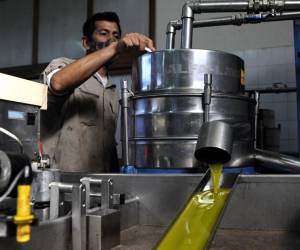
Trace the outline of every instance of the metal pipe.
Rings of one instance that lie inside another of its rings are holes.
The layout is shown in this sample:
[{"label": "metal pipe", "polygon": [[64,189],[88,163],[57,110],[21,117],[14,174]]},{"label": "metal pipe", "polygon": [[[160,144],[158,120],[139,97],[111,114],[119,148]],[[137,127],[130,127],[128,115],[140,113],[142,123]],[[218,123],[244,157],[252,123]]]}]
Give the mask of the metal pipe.
[{"label": "metal pipe", "polygon": [[238,167],[247,166],[252,166],[261,167],[262,169],[275,170],[276,172],[285,173],[292,173],[299,174],[300,172],[300,161],[298,158],[277,153],[265,150],[257,149],[253,151],[253,152],[234,159],[234,161],[230,162],[230,166],[235,167],[240,166]]},{"label": "metal pipe", "polygon": [[292,173],[299,174],[300,172],[300,161],[298,158],[290,156],[284,155],[269,151],[258,149],[256,149],[255,155],[256,163],[257,161],[257,166],[267,169],[275,170],[276,172],[287,173]]},{"label": "metal pipe", "polygon": [[285,12],[277,13],[270,15],[264,16],[266,17],[262,20],[265,22],[274,21],[280,21],[287,20],[296,19],[300,18],[300,12],[298,11],[294,11],[296,12]]},{"label": "metal pipe", "polygon": [[228,11],[232,12],[237,11],[246,11],[248,8],[248,1],[236,2],[232,2],[219,0],[219,1],[202,0],[195,2],[189,2],[185,4],[182,9],[182,27],[181,44],[181,48],[192,48],[192,31],[193,25],[194,13],[207,12],[224,12]]},{"label": "metal pipe", "polygon": [[255,98],[256,104],[255,109],[255,113],[254,130],[254,148],[258,147],[257,146],[257,138],[258,122],[259,107],[260,101],[260,93],[256,91],[255,92]]},{"label": "metal pipe", "polygon": [[122,98],[121,102],[122,108],[122,153],[123,164],[124,166],[128,166],[129,164],[129,153],[128,134],[128,85],[126,80],[122,80],[124,81],[121,81],[122,89]]},{"label": "metal pipe", "polygon": [[218,0],[213,0],[215,1],[207,0],[200,0],[196,1],[189,1],[187,4],[193,9],[194,13],[213,12],[237,12],[248,11],[250,5],[248,0],[242,1],[238,1]]},{"label": "metal pipe", "polygon": [[170,49],[174,48],[175,44],[175,38],[176,30],[175,25],[177,24],[173,24],[172,21],[168,23],[166,35],[167,39],[166,37],[166,49]]},{"label": "metal pipe", "polygon": [[182,29],[181,44],[181,48],[192,48],[192,30],[193,26],[192,22],[195,13],[212,12],[241,12],[256,13],[262,11],[270,11],[274,15],[283,11],[295,11],[300,9],[300,1],[291,1],[279,0],[275,1],[271,0],[261,1],[254,0],[240,1],[229,1],[217,0],[213,1],[207,0],[200,0],[196,1],[192,1],[185,3],[182,9]]},{"label": "metal pipe", "polygon": [[191,48],[192,44],[192,33],[193,35],[192,28],[193,28],[192,25],[194,20],[194,16],[192,8],[188,5],[190,4],[185,4],[182,11],[182,25],[184,28],[182,29],[181,42],[181,48]]},{"label": "metal pipe", "polygon": [[295,10],[293,11],[298,10],[299,10],[300,1],[291,0],[289,1],[284,1],[284,10],[290,11]]},{"label": "metal pipe", "polygon": [[253,0],[238,1],[218,0],[210,1],[212,0],[200,0],[196,1],[190,1],[186,4],[190,6],[195,13],[212,12],[241,12],[256,13],[260,11],[273,11],[274,13],[284,11],[295,11],[299,10],[300,5],[300,1],[292,0],[267,0],[263,1]]},{"label": "metal pipe", "polygon": [[[198,20],[194,20],[192,24],[192,28],[209,27],[216,26],[235,25],[239,26],[243,24],[256,24],[262,22],[284,21],[285,20],[297,19],[300,18],[300,12],[286,12],[274,13],[266,12],[258,14],[240,14],[224,17],[219,17],[215,18]],[[167,26],[166,37],[167,35],[166,42],[166,49],[173,49],[175,45],[175,40],[176,30],[181,30],[183,25],[182,24],[182,20],[176,20],[174,21],[170,21]],[[183,42],[189,44],[187,40]]]}]

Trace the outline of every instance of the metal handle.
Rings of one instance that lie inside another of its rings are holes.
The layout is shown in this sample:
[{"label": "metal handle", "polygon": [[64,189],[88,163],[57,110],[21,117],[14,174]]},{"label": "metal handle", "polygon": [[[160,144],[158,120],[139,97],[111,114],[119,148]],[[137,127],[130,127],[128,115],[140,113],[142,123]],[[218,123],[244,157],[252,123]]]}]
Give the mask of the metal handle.
[{"label": "metal handle", "polygon": [[204,123],[209,121],[209,113],[211,100],[212,84],[212,74],[204,74]]}]

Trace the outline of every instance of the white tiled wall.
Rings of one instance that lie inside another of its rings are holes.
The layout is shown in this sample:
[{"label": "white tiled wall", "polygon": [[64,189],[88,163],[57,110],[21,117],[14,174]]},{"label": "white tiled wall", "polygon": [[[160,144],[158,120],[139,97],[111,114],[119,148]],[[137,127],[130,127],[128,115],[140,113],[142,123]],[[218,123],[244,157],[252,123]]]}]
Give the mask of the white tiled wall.
[{"label": "white tiled wall", "polygon": [[[295,59],[294,54],[294,47],[290,46],[284,46],[286,47],[281,47],[257,49],[253,49],[241,51],[233,51],[233,53],[241,57],[245,61],[246,81],[246,89],[260,88],[270,88],[275,83],[281,82],[289,87],[296,87]],[[276,120],[276,124],[280,124],[281,128],[280,149],[281,152],[298,152],[297,120],[297,113],[296,92],[291,93],[269,94],[261,94],[261,108],[272,109],[275,111]]]}]

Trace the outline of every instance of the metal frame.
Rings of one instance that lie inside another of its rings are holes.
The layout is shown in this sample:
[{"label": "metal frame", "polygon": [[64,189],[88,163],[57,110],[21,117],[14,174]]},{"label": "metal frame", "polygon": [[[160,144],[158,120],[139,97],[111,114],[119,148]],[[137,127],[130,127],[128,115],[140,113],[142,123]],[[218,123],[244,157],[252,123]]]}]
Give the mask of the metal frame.
[{"label": "metal frame", "polygon": [[66,192],[71,193],[72,199],[72,242],[73,250],[86,250],[87,236],[86,227],[87,229],[86,222],[86,187],[82,184],[69,184],[58,182],[53,182],[49,185],[50,189],[50,220],[57,219],[59,216],[59,210],[61,203],[61,193]]},{"label": "metal frame", "polygon": [[[101,198],[101,208],[108,209],[112,209],[113,207],[113,196],[114,198],[113,191],[113,180],[111,179],[105,180],[94,178],[88,177],[84,177],[80,179],[80,181],[86,188],[86,193],[85,191],[86,197],[86,208],[89,209],[91,208],[91,198],[94,197]],[[98,185],[102,188],[100,193],[94,193],[91,191],[91,187],[92,183],[94,185]]]}]

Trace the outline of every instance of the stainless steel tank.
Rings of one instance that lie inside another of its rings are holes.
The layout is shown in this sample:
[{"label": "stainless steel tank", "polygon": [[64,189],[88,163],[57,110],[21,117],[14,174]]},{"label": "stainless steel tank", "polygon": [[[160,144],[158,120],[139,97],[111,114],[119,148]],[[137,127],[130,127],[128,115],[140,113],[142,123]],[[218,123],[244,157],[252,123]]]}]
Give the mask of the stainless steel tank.
[{"label": "stainless steel tank", "polygon": [[199,129],[203,122],[204,109],[203,104],[204,74],[212,73],[212,91],[210,109],[210,120],[220,120],[228,123],[234,128],[233,141],[233,155],[246,153],[253,149],[254,133],[253,128],[255,101],[243,94],[244,63],[240,58],[234,55],[218,51],[195,49],[181,49],[177,50],[165,50],[146,54],[138,58],[134,66],[132,88],[134,95],[130,101],[129,128],[130,163],[138,167],[149,168],[189,168],[199,166],[199,162],[193,157],[198,137]]}]

